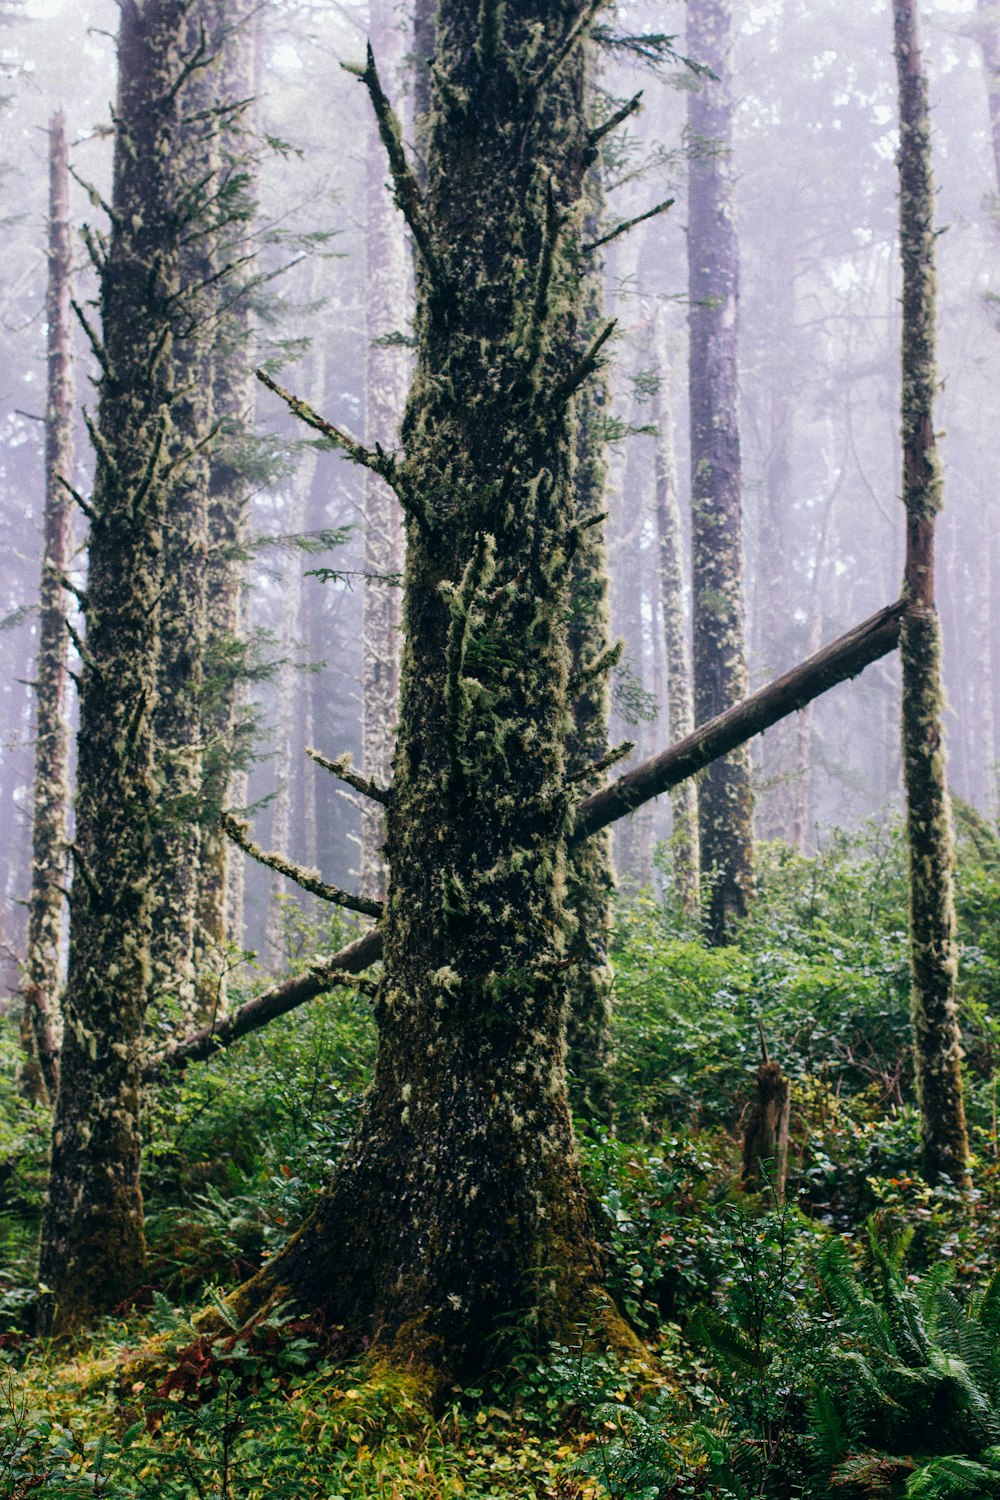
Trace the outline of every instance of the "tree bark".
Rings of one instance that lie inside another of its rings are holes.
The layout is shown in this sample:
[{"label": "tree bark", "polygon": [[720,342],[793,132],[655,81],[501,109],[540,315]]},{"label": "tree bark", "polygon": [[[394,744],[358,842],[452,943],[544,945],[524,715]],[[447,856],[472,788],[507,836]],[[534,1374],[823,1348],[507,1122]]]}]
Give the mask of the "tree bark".
[{"label": "tree bark", "polygon": [[[672,371],[662,314],[657,312],[655,328],[659,376],[656,409],[657,434],[655,464],[656,502],[660,571],[660,590],[666,658],[669,738],[673,744],[683,740],[695,730],[687,613],[685,606],[683,549],[674,442],[671,394]],[[691,778],[679,783],[671,795],[673,822],[671,841],[671,865],[675,894],[685,916],[694,923],[700,919],[700,850],[697,787]]]},{"label": "tree bark", "polygon": [[72,499],[67,487],[74,478],[73,408],[75,397],[71,326],[72,248],[69,209],[68,151],[63,114],[59,111],[50,121],[47,323],[48,360],[45,441],[45,495],[38,648],[35,670],[35,771],[32,836],[32,878],[29,911],[22,1039],[24,1055],[19,1084],[29,1099],[42,1104],[53,1101],[57,1092],[61,1022],[59,1004],[64,888],[67,883],[68,739],[67,691],[68,611],[64,578],[70,566],[72,546]]},{"label": "tree bark", "polygon": [[[584,1116],[610,1125],[612,1114],[608,1074],[611,1060],[611,1001],[613,977],[608,955],[612,919],[611,904],[614,885],[610,835],[604,832],[576,849],[568,865],[567,904],[576,921],[573,946],[577,962],[572,973],[567,1025],[568,1063],[573,1108]],[[571,561],[569,644],[573,674],[582,679],[591,664],[600,660],[609,647],[609,588],[604,524],[592,524],[604,511],[607,473],[603,424],[606,418],[609,393],[607,379],[599,372],[580,393],[576,414],[574,486],[577,522],[583,527]],[[578,777],[581,790],[595,790],[606,779],[601,771],[591,770],[608,752],[610,696],[606,672],[584,681],[573,702],[567,753],[567,773]],[[593,337],[604,321],[603,264],[588,266],[584,291],[583,320]],[[597,168],[589,174],[587,188],[586,239],[596,240],[604,204]]]},{"label": "tree bark", "polygon": [[[212,1004],[224,1008],[227,944],[243,944],[243,859],[229,857],[228,842],[219,828],[218,815],[223,807],[246,807],[246,760],[253,723],[246,690],[246,641],[250,625],[245,553],[251,501],[256,383],[254,378],[255,336],[251,294],[253,276],[244,272],[241,288],[234,274],[227,289],[226,310],[217,322],[212,398],[219,435],[211,451],[206,588],[207,625],[205,682],[203,687],[204,799],[198,919],[205,976],[212,989]],[[253,209],[257,124],[254,97],[260,8],[253,0],[214,0],[221,44],[217,75],[219,101],[230,105],[229,128],[223,142],[224,172],[244,178],[242,221],[234,223],[228,238],[229,259],[236,262],[254,254]]]},{"label": "tree bark", "polygon": [[917,1089],[920,1102],[923,1169],[930,1181],[946,1176],[957,1184],[967,1181],[969,1147],[964,1109],[956,987],[957,961],[953,891],[953,838],[943,739],[940,623],[935,603],[934,556],[936,518],[943,502],[943,484],[934,428],[936,279],[934,256],[934,196],[927,89],[922,67],[915,0],[894,0],[894,27],[900,110],[900,239],[903,274],[902,401],[903,497],[906,510],[906,555],[903,596],[907,605],[901,632],[903,756],[910,866],[912,997]]},{"label": "tree bark", "polygon": [[152,718],[156,699],[158,605],[163,579],[162,539],[169,483],[174,367],[172,350],[179,286],[182,159],[171,151],[182,117],[177,87],[185,61],[186,0],[133,0],[121,6],[112,224],[107,244],[91,239],[99,266],[103,343],[93,336],[102,370],[95,437],[96,473],[92,501],[78,745],[77,816],[61,1078],[53,1138],[49,1195],[42,1230],[40,1279],[49,1289],[42,1310],[44,1324],[61,1327],[115,1305],[140,1282],[145,1261],[140,1176],[141,1051],[150,972],[151,886],[155,800]]},{"label": "tree bark", "polygon": [[234,1301],[239,1311],[288,1294],[376,1337],[377,1347],[445,1374],[483,1368],[498,1321],[529,1305],[546,1329],[564,1328],[592,1303],[594,1325],[623,1340],[627,1332],[600,1297],[598,1263],[571,1135],[563,1054],[569,954],[564,887],[571,794],[565,787],[565,725],[569,707],[569,559],[579,539],[571,480],[571,400],[597,360],[582,344],[576,256],[589,147],[584,107],[584,36],[593,9],[573,0],[513,0],[504,7],[445,0],[440,9],[426,197],[421,200],[370,62],[365,74],[393,160],[397,200],[409,216],[421,259],[418,362],[403,428],[404,456],[390,471],[408,517],[400,728],[386,825],[390,884],[383,936],[385,970],[374,1006],[380,1039],[374,1075],[357,1128],[333,1183],[302,1230]]},{"label": "tree bark", "polygon": [[217,29],[212,0],[188,6],[186,52],[193,59],[204,45],[206,60],[193,71],[182,92],[182,113],[173,149],[181,159],[189,219],[205,228],[188,237],[180,256],[180,284],[185,303],[184,323],[176,329],[174,355],[177,396],[171,408],[174,467],[167,501],[163,546],[163,591],[159,607],[159,653],[154,735],[158,792],[152,880],[152,996],[155,1002],[174,1002],[187,1030],[201,1018],[196,982],[198,910],[200,892],[203,686],[207,629],[206,578],[210,468],[208,445],[213,425],[213,337],[218,297],[218,235],[208,231],[209,216],[221,212],[216,200],[220,178],[220,121],[216,111],[216,69],[211,58]]},{"label": "tree bark", "polygon": [[[730,28],[728,0],[691,0],[688,9],[687,51],[694,59],[710,68],[718,81],[703,80],[689,95],[688,119],[690,143],[688,254],[690,314],[690,370],[694,703],[698,722],[706,722],[745,696],[748,678],[745,659],[740,450],[737,383],[738,249],[734,222],[731,161],[732,119],[729,66]],[[737,921],[747,912],[753,889],[753,805],[748,754],[744,750],[712,766],[699,787],[702,878],[709,883],[708,935],[715,944],[729,941]]]},{"label": "tree bark", "polygon": [[[405,344],[390,341],[404,337],[411,317],[407,251],[404,224],[385,191],[386,168],[385,153],[374,122],[369,133],[366,173],[367,237],[367,279],[366,420],[368,444],[394,448],[406,399],[409,361]],[[367,578],[363,597],[362,762],[367,776],[385,785],[390,778],[399,688],[400,626],[400,588]],[[402,513],[397,499],[383,479],[368,472],[365,489],[365,571],[377,580],[401,575],[403,563]],[[405,38],[394,6],[383,0],[376,0],[371,12],[370,33],[382,76],[393,94],[399,93],[404,71]],[[385,896],[386,870],[382,850],[385,835],[383,810],[379,804],[366,798],[361,813],[361,888],[364,894],[381,899]]]}]

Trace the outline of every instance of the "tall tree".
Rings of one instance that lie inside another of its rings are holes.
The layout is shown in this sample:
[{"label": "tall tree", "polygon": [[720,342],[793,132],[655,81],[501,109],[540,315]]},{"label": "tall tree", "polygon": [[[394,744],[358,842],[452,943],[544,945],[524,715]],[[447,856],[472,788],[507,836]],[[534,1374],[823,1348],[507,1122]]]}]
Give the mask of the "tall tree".
[{"label": "tall tree", "polygon": [[902,404],[903,496],[906,512],[906,556],[903,596],[907,606],[901,629],[903,755],[909,849],[913,1021],[924,1171],[932,1181],[944,1174],[957,1184],[966,1181],[969,1148],[963,1098],[956,984],[957,962],[953,892],[953,837],[945,765],[942,716],[941,633],[935,598],[935,528],[944,497],[934,424],[936,304],[934,197],[927,87],[922,66],[916,0],[894,0],[893,10],[900,113],[900,240],[903,274]]},{"label": "tall tree", "polygon": [[72,509],[74,390],[71,325],[72,251],[69,205],[68,149],[62,112],[52,117],[49,129],[49,196],[47,318],[48,367],[45,436],[45,494],[38,644],[35,672],[35,770],[32,836],[32,873],[25,972],[25,1004],[22,1034],[24,1053],[22,1084],[29,1098],[46,1103],[56,1095],[60,1035],[59,998],[64,891],[67,877],[68,766],[67,653],[69,642],[66,579],[72,549]]},{"label": "tall tree", "polygon": [[[366,171],[367,340],[365,377],[367,442],[393,449],[406,398],[408,374],[405,337],[410,316],[409,271],[404,225],[385,192],[386,162],[381,141],[374,127],[369,135]],[[400,590],[388,579],[399,579],[403,558],[402,511],[393,492],[378,476],[368,472],[365,487],[365,570],[368,574],[363,601],[362,759],[366,775],[382,785],[388,781],[394,741],[399,681],[400,627]],[[395,7],[386,0],[376,0],[371,9],[369,33],[389,88],[395,93],[402,81],[406,39]],[[384,897],[386,873],[381,851],[384,835],[383,809],[379,803],[367,798],[362,807],[361,888],[365,894]]]},{"label": "tall tree", "polygon": [[120,7],[119,73],[110,233],[88,237],[99,274],[102,333],[91,336],[101,369],[99,412],[92,429],[97,467],[90,511],[89,563],[80,701],[74,878],[70,906],[69,968],[64,1001],[65,1027],[48,1199],[42,1233],[40,1278],[51,1291],[45,1316],[60,1324],[112,1305],[141,1280],[144,1252],[140,1165],[140,1093],[144,1018],[150,977],[151,875],[155,813],[153,721],[158,653],[158,605],[163,583],[162,540],[170,478],[178,462],[171,440],[171,408],[175,396],[173,348],[180,280],[180,237],[185,181],[182,155],[170,149],[180,130],[189,0],[128,0]]},{"label": "tall tree", "polygon": [[[661,598],[666,658],[669,738],[675,743],[693,732],[694,722],[688,620],[685,604],[683,544],[674,447],[671,390],[673,372],[662,313],[658,312],[654,323],[658,376],[655,417],[657,428],[655,474]],[[672,794],[673,827],[671,841],[672,867],[676,895],[687,918],[697,920],[700,913],[700,850],[697,791],[693,780],[682,781]]]},{"label": "tall tree", "polygon": [[[555,1328],[598,1291],[598,1266],[572,1140],[563,1060],[567,972],[566,837],[573,792],[565,783],[565,725],[571,702],[567,627],[570,555],[579,538],[571,477],[571,401],[596,365],[605,329],[586,347],[581,339],[577,253],[590,144],[584,106],[585,37],[597,3],[528,0],[478,7],[445,0],[440,9],[426,192],[419,191],[370,55],[364,74],[391,160],[397,200],[408,217],[421,258],[417,364],[397,462],[340,437],[354,458],[390,478],[406,512],[405,632],[399,733],[387,813],[387,852],[391,876],[383,937],[384,972],[375,1001],[380,1043],[373,1082],[337,1176],[304,1229],[236,1301],[244,1309],[279,1288],[371,1330],[394,1356],[453,1370],[482,1362],[497,1319],[529,1300]],[[627,1336],[606,1305],[594,1315]]]},{"label": "tall tree", "polygon": [[[688,120],[690,158],[688,248],[690,323],[690,449],[692,522],[694,706],[698,722],[707,721],[741,699],[747,691],[744,628],[741,479],[737,376],[739,263],[733,210],[729,0],[692,0],[688,7],[687,49],[693,60],[712,70],[689,95]],[[742,749],[711,766],[698,786],[702,871],[710,891],[708,931],[713,942],[723,943],[732,935],[734,922],[746,913],[753,888],[753,807],[748,751]]]}]

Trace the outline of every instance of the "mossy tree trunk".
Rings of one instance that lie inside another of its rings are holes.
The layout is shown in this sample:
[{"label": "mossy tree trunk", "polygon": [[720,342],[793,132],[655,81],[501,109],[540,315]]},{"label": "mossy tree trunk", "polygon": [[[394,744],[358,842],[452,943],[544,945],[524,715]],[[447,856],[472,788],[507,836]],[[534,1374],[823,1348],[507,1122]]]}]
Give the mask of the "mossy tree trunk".
[{"label": "mossy tree trunk", "polygon": [[[203,814],[198,923],[206,974],[211,974],[215,1005],[225,1006],[226,943],[243,943],[243,859],[231,859],[216,816],[223,807],[243,808],[247,800],[245,762],[251,717],[245,691],[245,641],[249,626],[245,553],[256,456],[253,433],[256,402],[254,317],[252,307],[253,271],[244,271],[240,288],[238,271],[230,278],[223,315],[216,322],[212,398],[219,433],[211,451],[206,588],[207,629],[203,691]],[[226,261],[252,263],[256,137],[255,85],[260,7],[252,0],[213,0],[217,24],[212,34],[217,40],[216,88],[219,106],[229,106],[228,127],[221,142],[223,170],[241,195],[226,238]]]},{"label": "mossy tree trunk", "polygon": [[163,532],[173,453],[170,410],[175,396],[173,346],[177,310],[183,155],[176,150],[182,108],[178,87],[185,64],[188,0],[128,0],[120,7],[118,92],[111,226],[108,238],[89,236],[99,273],[103,336],[92,336],[101,366],[99,411],[94,430],[96,473],[92,499],[78,745],[77,810],[61,1079],[53,1136],[49,1197],[43,1227],[39,1278],[50,1289],[42,1319],[63,1327],[94,1311],[110,1308],[140,1283],[145,1262],[140,1180],[140,1095],[144,1017],[150,980],[151,876],[156,797],[153,735],[158,649],[158,605],[163,579]]},{"label": "mossy tree trunk", "polygon": [[[706,78],[689,95],[688,120],[690,141],[688,252],[690,313],[690,447],[692,522],[694,707],[699,724],[724,711],[746,695],[740,444],[738,424],[738,247],[734,220],[731,160],[732,120],[729,59],[730,23],[728,0],[689,0],[686,49],[692,58],[712,69],[716,81]],[[702,873],[710,888],[708,933],[712,942],[723,943],[732,936],[734,924],[746,913],[754,886],[753,807],[748,751],[743,748],[708,768],[698,787]]]},{"label": "mossy tree trunk", "polygon": [[565,741],[570,704],[569,595],[572,556],[580,541],[572,483],[572,401],[597,361],[582,336],[577,246],[591,149],[585,120],[585,35],[596,6],[576,0],[514,0],[506,5],[441,4],[425,197],[402,162],[397,124],[387,113],[371,62],[365,71],[394,160],[397,198],[407,211],[421,257],[417,366],[403,429],[404,455],[395,466],[368,455],[392,480],[408,515],[400,724],[387,817],[389,889],[383,939],[384,972],[375,1003],[380,1042],[373,1081],[338,1174],[305,1227],[235,1300],[240,1309],[286,1293],[370,1334],[397,1359],[422,1358],[444,1372],[482,1368],[500,1319],[533,1306],[550,1329],[587,1316],[588,1295],[598,1295],[598,1266],[571,1133],[565,1070],[565,1009],[573,959],[566,900],[566,843],[575,793],[566,784]]},{"label": "mossy tree trunk", "polygon": [[67,485],[72,484],[74,459],[73,426],[74,385],[71,325],[72,252],[69,206],[68,148],[62,112],[50,120],[47,318],[47,396],[45,438],[45,494],[38,644],[35,672],[35,774],[33,798],[32,859],[22,1035],[24,1057],[20,1075],[21,1088],[34,1102],[47,1103],[56,1097],[60,1036],[59,997],[64,890],[67,880],[68,747],[67,674],[68,629],[67,592],[64,583],[72,552],[72,499]]},{"label": "mossy tree trunk", "polygon": [[188,1025],[202,1020],[196,983],[201,846],[202,704],[207,626],[207,574],[210,462],[208,447],[213,427],[213,346],[219,282],[219,226],[212,221],[223,215],[225,199],[219,197],[221,120],[216,107],[217,20],[213,4],[198,0],[189,7],[185,50],[195,65],[181,96],[182,113],[173,150],[182,158],[186,199],[182,212],[200,231],[186,236],[178,270],[185,311],[173,342],[177,396],[172,407],[173,444],[177,462],[167,500],[163,547],[164,585],[159,610],[158,692],[154,728],[158,801],[153,870],[152,997],[173,1002]]},{"label": "mossy tree trunk", "polygon": [[942,714],[941,631],[935,600],[934,560],[936,519],[943,502],[943,485],[934,427],[936,308],[934,198],[927,88],[922,66],[915,0],[894,0],[893,10],[900,113],[900,237],[903,274],[902,400],[903,498],[906,510],[906,558],[903,593],[907,606],[901,629],[903,759],[909,841],[912,996],[917,1088],[920,1102],[923,1169],[932,1181],[945,1175],[958,1184],[967,1178],[968,1141],[963,1098],[956,984],[957,962],[953,892],[953,836],[945,767]]},{"label": "mossy tree trunk", "polygon": [[[366,169],[367,342],[365,380],[367,442],[391,450],[395,444],[407,394],[409,358],[403,342],[411,316],[405,226],[386,193],[386,153],[373,123],[369,136]],[[400,625],[400,590],[383,580],[402,573],[403,557],[402,513],[396,496],[381,478],[368,472],[365,489],[365,570],[369,575],[363,597],[362,758],[365,774],[383,786],[389,780],[399,691]],[[388,88],[396,95],[402,85],[407,38],[400,26],[396,8],[385,0],[377,0],[371,11],[370,34]],[[385,894],[386,871],[382,851],[385,833],[382,805],[369,799],[362,805],[361,888],[364,894],[381,899]]]},{"label": "mossy tree trunk", "polygon": [[[685,606],[683,546],[674,443],[671,393],[672,369],[662,314],[657,314],[655,327],[659,382],[657,389],[655,416],[657,430],[655,461],[656,508],[659,549],[659,573],[667,672],[668,727],[672,744],[684,739],[695,729],[687,610]],[[672,813],[671,862],[676,897],[686,917],[695,923],[700,917],[700,847],[696,782],[690,779],[679,784],[671,794]]]},{"label": "mossy tree trunk", "polygon": [[[577,402],[574,481],[576,514],[583,529],[571,561],[569,644],[573,672],[581,684],[574,698],[567,754],[567,773],[579,777],[580,791],[589,792],[604,784],[604,772],[594,769],[608,754],[610,698],[607,672],[587,677],[587,668],[600,661],[609,648],[610,613],[605,529],[598,519],[604,510],[607,474],[604,432],[609,392],[606,379],[599,372],[582,390]],[[613,976],[608,956],[612,917],[611,904],[614,886],[610,830],[605,830],[573,852],[568,866],[568,905],[577,923],[572,946],[576,960],[571,976],[567,1031],[571,1093],[574,1109],[592,1119],[610,1124],[612,1116],[608,1072],[611,1059],[611,1000]],[[595,336],[604,322],[603,264],[588,267],[582,312],[584,324]],[[599,238],[603,200],[597,167],[589,174],[586,234],[589,241]]]}]

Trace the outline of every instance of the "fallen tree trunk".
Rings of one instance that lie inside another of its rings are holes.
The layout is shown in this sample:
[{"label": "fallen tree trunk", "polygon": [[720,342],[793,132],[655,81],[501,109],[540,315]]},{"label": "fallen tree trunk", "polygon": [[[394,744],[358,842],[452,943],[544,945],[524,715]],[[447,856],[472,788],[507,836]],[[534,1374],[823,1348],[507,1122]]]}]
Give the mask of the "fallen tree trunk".
[{"label": "fallen tree trunk", "polygon": [[572,842],[583,840],[691,776],[840,683],[859,674],[867,666],[896,649],[906,604],[899,600],[857,626],[779,678],[705,724],[679,742],[627,772],[603,790],[586,799],[578,809]]},{"label": "fallen tree trunk", "polygon": [[[807,660],[659,754],[647,760],[580,804],[572,841],[577,844],[701,770],[706,766],[896,649],[905,602],[895,602],[822,649]],[[166,1067],[180,1068],[211,1056],[243,1036],[319,996],[339,982],[337,976],[357,974],[376,962],[382,955],[382,934],[377,927],[334,955],[241,1006],[230,1015],[175,1044],[148,1065],[147,1079]]]},{"label": "fallen tree trunk", "polygon": [[175,1044],[150,1062],[146,1072],[147,1079],[156,1075],[164,1068],[179,1068],[210,1057],[245,1035],[262,1027],[272,1020],[291,1011],[335,987],[340,980],[360,973],[381,958],[382,938],[379,929],[373,929],[334,955],[313,965],[304,973],[287,980],[240,1006],[237,1010]]}]

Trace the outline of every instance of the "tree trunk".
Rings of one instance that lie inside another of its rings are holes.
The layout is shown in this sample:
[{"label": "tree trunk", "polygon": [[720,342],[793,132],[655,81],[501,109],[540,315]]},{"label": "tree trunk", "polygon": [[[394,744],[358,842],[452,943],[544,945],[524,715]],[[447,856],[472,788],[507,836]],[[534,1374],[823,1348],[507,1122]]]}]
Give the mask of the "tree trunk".
[{"label": "tree trunk", "polygon": [[[243,808],[247,800],[245,765],[252,718],[246,689],[245,660],[250,611],[246,585],[245,551],[251,500],[254,418],[256,397],[254,320],[247,277],[241,290],[232,278],[227,293],[228,308],[217,324],[212,400],[220,437],[212,447],[208,523],[206,675],[203,692],[204,799],[198,923],[202,941],[204,973],[214,992],[213,1004],[225,1008],[226,943],[243,944],[243,859],[229,859],[228,844],[218,825],[218,812],[225,806]],[[252,0],[214,0],[222,28],[222,47],[216,71],[219,102],[232,106],[252,99],[255,90],[257,39],[260,9]],[[242,224],[234,224],[230,234],[230,261],[252,255],[256,122],[252,103],[241,110],[233,108],[223,146],[225,170],[246,177]]]},{"label": "tree trunk", "polygon": [[[567,751],[567,772],[579,778],[580,789],[591,792],[603,784],[603,773],[592,769],[608,752],[610,697],[606,672],[586,680],[586,669],[601,658],[609,647],[609,589],[604,524],[591,524],[604,510],[607,469],[602,423],[606,420],[609,393],[606,379],[599,373],[581,391],[577,404],[574,483],[577,520],[583,527],[571,561],[569,644],[573,672],[582,682],[574,701]],[[608,1073],[611,1060],[611,1001],[613,977],[608,956],[612,918],[611,903],[614,885],[610,833],[605,831],[575,851],[568,866],[567,904],[577,923],[572,941],[577,963],[572,971],[567,1022],[568,1062],[573,1109],[588,1118],[610,1124],[612,1115]],[[603,264],[589,265],[585,279],[583,317],[586,326],[595,337],[604,319]],[[597,239],[604,201],[596,168],[588,176],[586,239]]]},{"label": "tree trunk", "polygon": [[968,1141],[964,1109],[956,984],[957,959],[952,875],[953,840],[943,741],[940,625],[935,603],[934,552],[936,518],[944,499],[934,426],[936,282],[934,260],[934,197],[926,81],[922,69],[915,0],[894,0],[894,24],[900,107],[900,235],[903,276],[902,425],[903,452],[903,496],[906,509],[906,557],[903,594],[907,604],[901,631],[903,757],[910,864],[912,1006],[924,1173],[932,1181],[945,1175],[957,1184],[967,1181]]},{"label": "tree trunk", "polygon": [[[367,442],[393,449],[406,399],[409,362],[405,345],[391,340],[404,337],[411,315],[406,241],[403,223],[385,191],[386,165],[384,150],[374,123],[369,133],[366,173],[367,235],[367,319],[366,382]],[[365,774],[382,785],[388,782],[394,742],[399,683],[400,627],[400,588],[367,578],[363,597],[362,758]],[[402,513],[396,496],[381,478],[368,472],[365,490],[365,572],[382,579],[401,574],[403,564]],[[404,71],[405,38],[394,6],[386,0],[376,0],[371,12],[370,31],[383,79],[394,95],[399,91]],[[386,872],[382,851],[384,836],[383,808],[367,799],[361,809],[361,888],[364,894],[381,899],[385,896]]]},{"label": "tree trunk", "polygon": [[770,1190],[779,1204],[784,1201],[786,1183],[791,1100],[789,1080],[782,1075],[780,1064],[765,1058],[757,1071],[755,1094],[744,1131],[742,1180],[745,1187],[755,1191]]},{"label": "tree trunk", "polygon": [[[197,917],[200,893],[203,681],[207,628],[206,576],[210,467],[207,445],[213,427],[213,338],[217,299],[217,235],[206,232],[189,236],[180,256],[180,281],[185,299],[185,317],[174,342],[176,396],[171,409],[174,468],[168,497],[163,545],[163,592],[159,608],[159,659],[154,732],[158,795],[152,878],[152,999],[176,1004],[187,1029],[202,1019],[196,984]],[[219,209],[215,199],[220,178],[220,121],[215,111],[216,69],[206,64],[194,71],[183,92],[179,139],[171,147],[181,159],[192,218],[205,225]],[[212,4],[189,5],[186,51],[195,56],[204,32],[214,35]]]},{"label": "tree trunk", "polygon": [[50,173],[47,315],[48,366],[45,441],[45,498],[38,648],[35,670],[35,771],[32,837],[32,879],[29,912],[22,1040],[25,1053],[19,1083],[32,1101],[46,1104],[56,1097],[61,1030],[59,1000],[64,889],[67,882],[68,741],[67,694],[67,594],[64,583],[72,552],[72,499],[66,485],[72,483],[74,463],[73,410],[75,395],[70,317],[72,250],[69,210],[68,149],[62,112],[49,121]]},{"label": "tree trunk", "polygon": [[[303,557],[297,546],[291,544],[284,560],[282,588],[283,614],[277,685],[275,764],[275,789],[272,803],[271,848],[285,853],[291,850],[291,796],[296,717],[296,688],[302,684],[298,661],[299,633],[303,588]],[[286,963],[282,896],[288,889],[287,879],[273,870],[269,882],[263,957],[265,968],[273,973],[281,972]],[[310,446],[301,454],[291,485],[291,503],[285,527],[293,538],[305,532],[308,504],[318,465],[318,450]],[[326,354],[318,347],[309,361],[310,399],[319,410],[324,406],[326,381]],[[307,868],[316,862],[306,859]]]},{"label": "tree trunk", "polygon": [[[655,326],[659,376],[656,411],[656,504],[660,567],[660,587],[666,657],[669,738],[673,744],[685,738],[694,730],[694,719],[687,612],[685,608],[683,550],[674,443],[671,393],[672,371],[662,315],[658,313]],[[678,785],[671,795],[672,810],[671,863],[675,895],[685,916],[694,923],[700,918],[700,852],[697,787],[690,778]]]},{"label": "tree trunk", "polygon": [[[740,458],[737,375],[738,249],[734,224],[731,162],[732,116],[729,77],[730,20],[727,0],[691,0],[688,9],[687,50],[694,59],[710,68],[718,81],[705,80],[690,93],[688,119],[691,142],[688,243],[690,318],[690,369],[694,702],[698,723],[710,720],[746,694]],[[702,873],[710,888],[708,935],[715,944],[730,940],[737,920],[746,914],[753,888],[753,805],[748,752],[742,749],[711,767],[699,785],[699,806]]]},{"label": "tree trunk", "polygon": [[183,157],[170,151],[182,118],[177,85],[185,60],[186,0],[149,0],[121,5],[112,224],[106,249],[92,241],[99,262],[103,344],[93,337],[102,369],[91,526],[78,748],[77,815],[64,1038],[48,1200],[42,1231],[40,1279],[49,1288],[42,1322],[62,1327],[121,1301],[142,1279],[144,1248],[140,1170],[140,1096],[144,1018],[150,974],[151,885],[155,804],[152,718],[156,699],[158,607],[163,575],[162,539],[169,483],[174,367],[172,353],[179,283]]},{"label": "tree trunk", "polygon": [[444,0],[440,12],[425,204],[407,170],[371,62],[365,74],[395,161],[396,198],[408,213],[421,256],[418,362],[403,428],[404,457],[389,470],[408,516],[400,725],[386,825],[390,884],[383,938],[384,972],[375,1003],[380,1042],[373,1081],[337,1177],[303,1229],[235,1300],[241,1310],[286,1293],[376,1337],[378,1346],[447,1374],[483,1368],[498,1321],[530,1305],[551,1331],[588,1316],[605,1333],[626,1331],[600,1300],[599,1270],[570,1127],[564,1054],[567,970],[572,963],[565,896],[566,843],[573,798],[565,783],[565,724],[569,709],[569,561],[579,540],[571,478],[571,402],[597,359],[582,348],[576,261],[589,144],[584,107],[584,38],[589,9],[574,0],[513,0],[504,7]]}]

